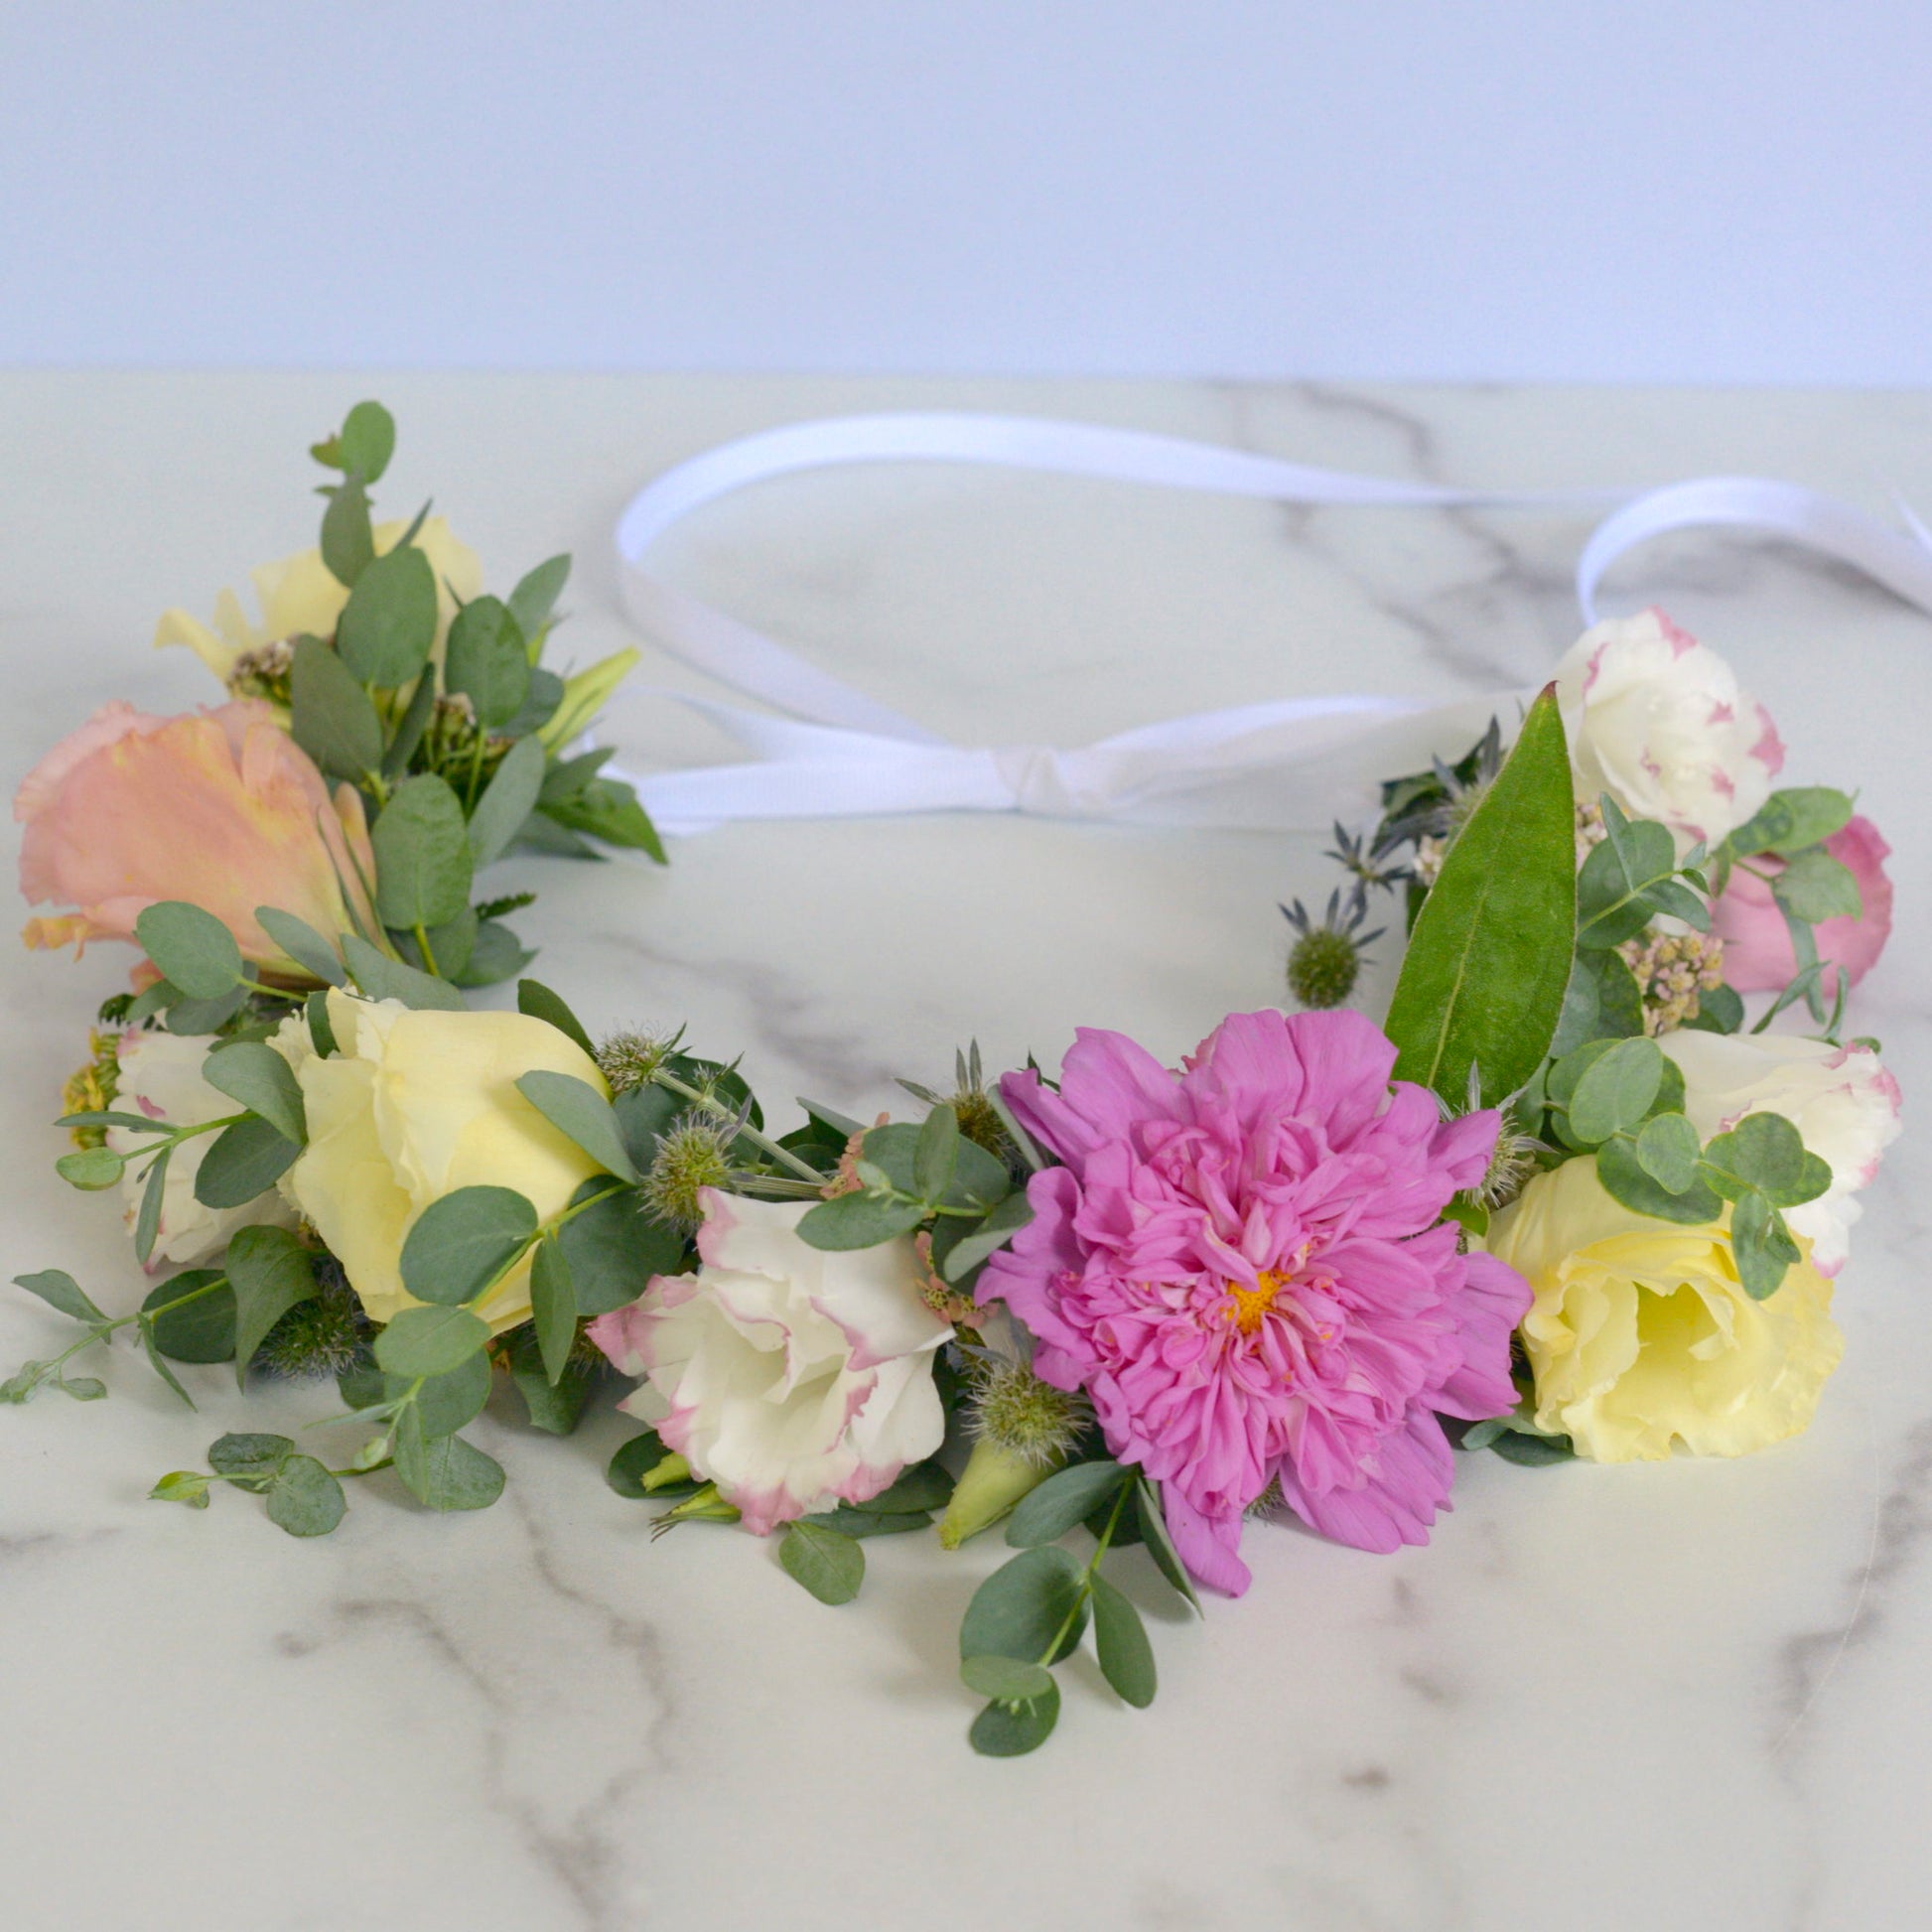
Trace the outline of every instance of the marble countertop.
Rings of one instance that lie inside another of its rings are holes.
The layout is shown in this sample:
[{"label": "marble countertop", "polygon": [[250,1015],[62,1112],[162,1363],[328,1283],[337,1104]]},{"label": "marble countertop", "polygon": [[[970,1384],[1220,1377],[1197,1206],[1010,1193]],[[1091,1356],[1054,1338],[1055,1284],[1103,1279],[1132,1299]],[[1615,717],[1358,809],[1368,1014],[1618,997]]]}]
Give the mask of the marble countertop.
[{"label": "marble countertop", "polygon": [[[1287,1530],[1251,1535],[1252,1593],[1155,1631],[1163,1692],[1144,1715],[1072,1682],[1057,1736],[1026,1761],[975,1759],[954,1661],[958,1617],[998,1539],[948,1559],[920,1539],[874,1541],[865,1595],[837,1611],[808,1599],[754,1540],[696,1525],[658,1542],[601,1475],[626,1422],[605,1408],[562,1445],[489,1415],[475,1432],[511,1474],[503,1503],[480,1515],[430,1519],[377,1479],[328,1540],[291,1542],[232,1494],[201,1514],[143,1500],[242,1413],[224,1370],[187,1370],[197,1415],[119,1352],[106,1402],[0,1410],[0,1723],[10,1766],[0,1830],[6,1924],[329,1932],[352,1922],[442,1928],[1092,1927],[1371,1932],[1887,1927],[1919,1922],[1931,1882],[1932,1336],[1921,1258],[1932,1154],[1908,1132],[1873,1188],[1839,1295],[1848,1357],[1807,1437],[1747,1461],[1527,1470],[1472,1456],[1431,1548],[1377,1559]],[[313,540],[307,444],[363,393],[391,403],[403,438],[382,501],[406,508],[431,491],[501,584],[556,548],[578,553],[569,641],[584,659],[624,640],[608,536],[629,491],[677,458],[747,429],[835,410],[919,405],[1035,410],[1217,439],[1314,463],[1479,484],[1638,483],[1718,471],[1792,477],[1880,508],[1894,489],[1932,509],[1932,395],[589,377],[0,375],[4,768],[10,786],[51,742],[111,696],[170,711],[211,696],[193,660],[146,647],[162,606],[204,611],[253,564]],[[1307,510],[972,470],[795,479],[705,511],[658,552],[663,570],[922,719],[977,742],[1080,741],[1181,711],[1339,687],[1449,696],[1529,683],[1575,635],[1568,575],[1586,525],[1564,514]],[[759,1091],[874,1110],[976,1034],[993,1063],[1060,1052],[1076,1023],[1124,1028],[1167,1055],[1280,991],[1283,897],[1328,891],[1315,840],[953,817],[727,830],[675,846],[670,870],[516,861],[500,875],[543,896],[518,923],[591,1025],[684,1021],[701,1050],[743,1052]],[[1932,709],[1932,630],[1885,595],[1774,546],[1678,538],[1619,568],[1618,608],[1655,600],[1729,655],[1782,725],[1797,781],[1854,779],[1894,846],[1900,924],[1862,1008],[1911,1098],[1932,1086],[1923,731]],[[63,1265],[116,1309],[141,1292],[113,1213],[53,1179],[52,1103],[123,962],[106,948],[80,964],[0,948],[9,1094],[0,1132],[6,1274]],[[621,723],[634,757],[702,760],[722,751],[670,707],[633,699]],[[0,1361],[48,1353],[62,1319],[16,1293],[0,1299]],[[248,1403],[292,1428],[333,1405],[311,1388]]]}]

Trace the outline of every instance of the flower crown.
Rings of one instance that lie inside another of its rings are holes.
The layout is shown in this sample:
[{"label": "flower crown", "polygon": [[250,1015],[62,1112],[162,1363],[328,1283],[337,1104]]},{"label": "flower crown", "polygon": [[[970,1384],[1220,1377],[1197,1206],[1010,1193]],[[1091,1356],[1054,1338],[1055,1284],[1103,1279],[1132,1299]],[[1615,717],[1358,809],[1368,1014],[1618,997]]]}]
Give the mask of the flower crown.
[{"label": "flower crown", "polygon": [[[1457,1450],[1534,1464],[1756,1451],[1806,1429],[1843,1347],[1829,1309],[1864,1187],[1897,1130],[1898,1093],[1873,1041],[1848,1035],[1847,1001],[1890,930],[1885,843],[1843,790],[1777,786],[1786,748],[1725,660],[1655,612],[1588,629],[1523,713],[1386,779],[1362,822],[1333,828],[1340,881],[1319,912],[1287,904],[1286,1010],[1229,1015],[1173,1069],[1119,1034],[1080,1030],[1054,1077],[1035,1063],[991,1078],[970,1046],[947,1093],[907,1083],[917,1117],[865,1124],[819,1104],[779,1132],[739,1066],[670,1035],[594,1034],[537,979],[507,920],[531,896],[480,897],[479,875],[504,853],[664,852],[634,792],[583,739],[636,653],[562,675],[546,665],[570,559],[540,563],[500,599],[440,517],[376,525],[368,496],[394,450],[388,413],[365,402],[313,455],[332,472],[318,549],[257,572],[258,622],[224,592],[211,625],[171,610],[156,641],[190,645],[227,689],[224,703],[169,719],[110,704],[45,757],[17,792],[30,946],[134,942],[134,986],[109,998],[67,1095],[65,1180],[118,1195],[150,1293],[114,1313],[59,1269],[17,1278],[79,1332],[0,1385],[0,1399],[107,1393],[75,1358],[126,1332],[179,1397],[221,1362],[277,1421],[284,1380],[335,1377],[341,1449],[326,1457],[271,1430],[223,1436],[152,1494],[199,1508],[221,1486],[251,1492],[291,1536],[333,1531],[353,1485],[400,1490],[432,1512],[487,1507],[505,1472],[464,1433],[504,1385],[534,1430],[566,1436],[614,1373],[640,1429],[610,1461],[611,1486],[657,1509],[652,1527],[726,1522],[773,1540],[782,1568],[826,1604],[858,1594],[869,1537],[936,1531],[945,1550],[1000,1525],[1016,1554],[963,1603],[961,1669],[981,1752],[1031,1751],[1058,1719],[1057,1665],[1092,1635],[1105,1681],[1133,1707],[1154,1698],[1157,1670],[1137,1597],[1247,1589],[1249,1523],[1282,1514],[1368,1553],[1424,1542],[1449,1499]],[[1401,970],[1384,1025],[1348,1009],[1366,947],[1401,931]],[[516,979],[516,1011],[472,1009],[466,993]]]}]

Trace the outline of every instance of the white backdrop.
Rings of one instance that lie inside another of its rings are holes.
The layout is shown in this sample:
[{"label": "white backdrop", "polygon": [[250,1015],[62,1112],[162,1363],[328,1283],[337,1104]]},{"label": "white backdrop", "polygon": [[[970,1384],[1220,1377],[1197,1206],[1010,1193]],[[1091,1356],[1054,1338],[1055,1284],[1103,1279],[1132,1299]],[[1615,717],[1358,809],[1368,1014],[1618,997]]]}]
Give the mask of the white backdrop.
[{"label": "white backdrop", "polygon": [[7,0],[0,8],[0,362],[589,366],[1716,381],[1932,381],[1928,104],[1932,8],[1917,0]]}]

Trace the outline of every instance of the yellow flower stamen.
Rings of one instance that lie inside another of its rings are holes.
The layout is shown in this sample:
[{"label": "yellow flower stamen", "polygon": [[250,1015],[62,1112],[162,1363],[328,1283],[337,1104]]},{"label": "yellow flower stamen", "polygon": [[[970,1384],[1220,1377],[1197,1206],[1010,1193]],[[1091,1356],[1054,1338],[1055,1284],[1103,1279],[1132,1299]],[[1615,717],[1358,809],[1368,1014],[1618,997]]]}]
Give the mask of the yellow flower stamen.
[{"label": "yellow flower stamen", "polygon": [[1256,1286],[1250,1288],[1233,1281],[1226,1284],[1226,1291],[1235,1306],[1234,1324],[1243,1335],[1251,1335],[1258,1331],[1264,1317],[1273,1307],[1283,1285],[1283,1278],[1273,1273],[1263,1272],[1258,1275]]}]

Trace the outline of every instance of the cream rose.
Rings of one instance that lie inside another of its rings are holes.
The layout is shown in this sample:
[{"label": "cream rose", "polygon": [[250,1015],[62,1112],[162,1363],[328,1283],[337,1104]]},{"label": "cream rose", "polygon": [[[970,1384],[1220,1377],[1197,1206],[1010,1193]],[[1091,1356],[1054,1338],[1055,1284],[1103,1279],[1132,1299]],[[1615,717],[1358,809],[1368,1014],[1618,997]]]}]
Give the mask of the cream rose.
[{"label": "cream rose", "polygon": [[1606,790],[1629,816],[1658,820],[1672,828],[1683,851],[1699,840],[1716,844],[1764,804],[1785,751],[1764,708],[1742,691],[1727,661],[1671,622],[1660,611],[1651,610],[1631,619],[1598,623],[1579,639],[1558,665],[1555,674],[1580,801],[1592,804]]},{"label": "cream rose", "polygon": [[945,1422],[932,1374],[933,1353],[954,1331],[920,1297],[921,1267],[908,1238],[851,1252],[818,1251],[799,1238],[795,1228],[810,1204],[764,1202],[704,1189],[698,1243],[702,1266],[695,1275],[654,1279],[641,1302],[594,1321],[591,1335],[623,1373],[645,1378],[621,1407],[658,1430],[663,1441],[740,1509],[746,1527],[761,1534],[801,1515],[877,1496],[909,1464],[938,1449]]},{"label": "cream rose", "polygon": [[1678,1440],[1696,1453],[1734,1455],[1762,1449],[1805,1430],[1843,1350],[1842,1335],[1829,1314],[1833,1285],[1807,1259],[1793,1266],[1770,1299],[1754,1303],[1740,1287],[1725,1222],[1688,1228],[1636,1214],[1612,1199],[1596,1177],[1594,1160],[1581,1157],[1539,1176],[1492,1222],[1486,1246],[1529,1281],[1536,1297],[1520,1330],[1534,1378],[1537,1427],[1569,1434],[1581,1455],[1603,1461],[1664,1458]]},{"label": "cream rose", "polygon": [[[235,1114],[238,1102],[207,1084],[201,1071],[213,1039],[134,1029],[123,1034],[117,1045],[118,1079],[113,1108],[179,1126],[193,1126]],[[238,1208],[211,1209],[196,1198],[195,1185],[201,1163],[215,1136],[211,1133],[178,1143],[164,1176],[159,1231],[148,1265],[151,1272],[168,1265],[193,1265],[217,1254],[240,1227],[263,1223],[292,1227],[296,1216],[273,1189]],[[126,1225],[132,1234],[147,1181],[146,1162],[124,1169],[121,1184]],[[155,1137],[129,1129],[108,1128],[105,1142],[116,1153],[132,1156],[154,1145]]]},{"label": "cream rose", "polygon": [[1823,1274],[1836,1275],[1847,1260],[1850,1230],[1863,1210],[1856,1195],[1875,1176],[1885,1148],[1899,1134],[1900,1093],[1896,1082],[1871,1048],[1776,1034],[1725,1035],[1685,1029],[1662,1036],[1658,1043],[1683,1072],[1686,1088],[1684,1110],[1704,1140],[1727,1131],[1748,1113],[1772,1112],[1792,1121],[1807,1148],[1833,1168],[1832,1187],[1818,1199],[1784,1211],[1789,1228],[1812,1243],[1811,1263]]},{"label": "cream rose", "polygon": [[[241,655],[301,633],[328,637],[335,629],[349,593],[325,566],[319,549],[310,549],[256,568],[252,576],[262,616],[261,623],[251,625],[234,591],[224,589],[216,599],[212,628],[179,607],[163,613],[154,640],[157,647],[180,644],[192,648],[215,676],[226,685]],[[431,562],[438,588],[439,616],[434,651],[440,662],[445,639],[460,604],[482,593],[483,573],[478,555],[454,535],[444,517],[428,517],[413,542]],[[375,553],[387,553],[408,529],[407,522],[399,520],[376,525],[372,533]]]},{"label": "cream rose", "polygon": [[[371,1004],[332,990],[327,1008],[338,1050],[327,1058],[314,1052],[304,1020],[287,1022],[274,1041],[291,1060],[303,1092],[310,1138],[306,1150],[284,1176],[283,1188],[341,1263],[370,1318],[385,1323],[416,1302],[401,1285],[400,1252],[420,1211],[449,1193],[470,1185],[498,1185],[523,1193],[543,1220],[560,1213],[582,1182],[602,1170],[551,1125],[516,1088],[519,1076],[540,1069],[570,1074],[608,1094],[603,1076],[582,1049],[549,1023],[517,1013],[413,1011],[392,1000]],[[528,1258],[475,1306],[495,1333],[515,1325],[531,1314]]]}]

